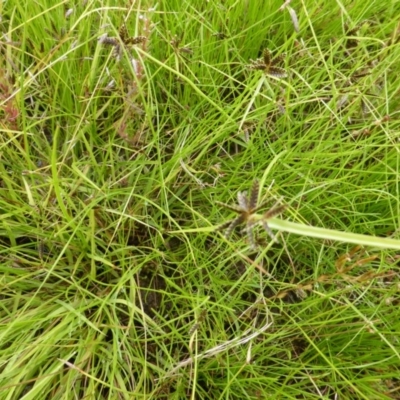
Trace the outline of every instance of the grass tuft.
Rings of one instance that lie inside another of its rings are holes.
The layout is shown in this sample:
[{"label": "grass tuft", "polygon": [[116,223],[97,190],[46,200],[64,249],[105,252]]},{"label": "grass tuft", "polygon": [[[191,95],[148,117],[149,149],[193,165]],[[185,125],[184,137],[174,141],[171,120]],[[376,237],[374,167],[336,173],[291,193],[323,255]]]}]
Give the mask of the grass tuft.
[{"label": "grass tuft", "polygon": [[[112,0],[19,2],[12,0],[1,4],[0,87],[0,399],[298,399],[399,399],[400,331],[398,250],[400,218],[399,187],[399,3],[342,1],[286,2],[275,0],[260,2],[149,1],[123,2]],[[221,205],[234,204],[237,193],[240,206],[227,206],[239,216],[232,221]],[[225,237],[217,231],[217,226],[227,228]],[[245,223],[244,232],[234,227]]]}]

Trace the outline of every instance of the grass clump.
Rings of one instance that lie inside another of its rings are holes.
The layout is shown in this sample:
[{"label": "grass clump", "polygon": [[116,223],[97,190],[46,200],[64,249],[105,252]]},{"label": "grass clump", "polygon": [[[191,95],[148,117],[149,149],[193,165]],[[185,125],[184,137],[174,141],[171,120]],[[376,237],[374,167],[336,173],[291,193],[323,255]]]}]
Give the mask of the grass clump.
[{"label": "grass clump", "polygon": [[[377,2],[260,2],[148,1],[123,3],[111,0],[94,0],[85,2],[29,3],[10,1],[0,6],[2,30],[0,72],[0,300],[0,399],[218,399],[307,398],[390,399],[399,397],[398,291],[399,207],[398,178],[399,5],[388,6]],[[240,214],[233,222],[220,204],[230,204],[239,192],[239,207],[228,207]],[[246,234],[233,228],[244,222]],[[229,239],[217,232],[222,223]],[[252,229],[259,223],[266,229]]]}]

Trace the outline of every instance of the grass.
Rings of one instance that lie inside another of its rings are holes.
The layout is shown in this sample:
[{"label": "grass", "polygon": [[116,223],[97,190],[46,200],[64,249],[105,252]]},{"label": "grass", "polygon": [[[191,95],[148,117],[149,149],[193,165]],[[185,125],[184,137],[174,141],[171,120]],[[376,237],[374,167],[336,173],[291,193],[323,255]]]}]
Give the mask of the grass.
[{"label": "grass", "polygon": [[[12,0],[0,5],[2,35],[0,73],[0,399],[400,399],[399,290],[400,205],[399,198],[399,3],[349,1],[294,1],[284,8],[279,0],[261,2],[145,1],[90,0],[83,2],[19,2]],[[217,229],[235,216],[219,203],[234,204],[238,193],[249,204],[239,222],[247,222],[247,234],[238,229],[227,238]],[[244,197],[259,180],[258,198],[267,208],[254,212],[254,198]],[[266,219],[275,204],[287,205],[283,214]],[[278,66],[261,58],[267,48]],[[272,228],[277,240],[272,240],[262,225]]]}]

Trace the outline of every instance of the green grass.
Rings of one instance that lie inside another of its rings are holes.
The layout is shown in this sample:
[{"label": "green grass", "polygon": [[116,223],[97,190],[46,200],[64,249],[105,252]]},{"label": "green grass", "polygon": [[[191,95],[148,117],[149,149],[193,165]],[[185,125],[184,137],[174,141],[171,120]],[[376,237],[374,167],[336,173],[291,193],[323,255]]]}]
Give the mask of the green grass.
[{"label": "green grass", "polygon": [[[12,0],[0,4],[1,24],[0,97],[0,400],[25,399],[400,399],[399,372],[400,368],[399,253],[400,244],[399,155],[399,2],[357,1],[294,1],[289,5],[299,20],[299,33],[295,31],[288,9],[279,10],[283,1],[199,1],[123,2],[112,0],[19,2]],[[249,191],[255,178],[260,181],[259,199],[271,203],[250,220],[262,222],[268,209],[278,202],[288,205],[284,213],[267,221],[279,240],[273,242],[261,226],[254,226],[257,250],[239,228],[227,239],[216,228],[234,215],[217,202],[235,204],[238,192]],[[266,48],[275,56],[283,54],[288,77],[281,80],[249,67]],[[125,23],[130,37],[147,37],[136,45],[122,43],[119,33]]]}]

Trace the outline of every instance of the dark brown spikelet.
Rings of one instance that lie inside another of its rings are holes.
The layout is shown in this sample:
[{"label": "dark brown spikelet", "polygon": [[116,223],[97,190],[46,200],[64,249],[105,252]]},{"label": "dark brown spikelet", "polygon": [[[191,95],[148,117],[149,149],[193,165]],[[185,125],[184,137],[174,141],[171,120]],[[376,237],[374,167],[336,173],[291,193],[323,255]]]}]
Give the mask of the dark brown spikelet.
[{"label": "dark brown spikelet", "polygon": [[[225,238],[228,238],[232,233],[235,228],[240,225],[245,221],[243,215],[239,215],[239,216],[235,218],[232,220],[227,221],[216,228],[217,231],[220,231],[225,230],[224,234]],[[217,204],[224,205],[226,205],[222,203],[218,203],[217,201]]]},{"label": "dark brown spikelet", "polygon": [[125,42],[126,45],[130,44],[131,45],[135,45],[143,43],[147,40],[147,37],[145,36],[139,36],[135,37],[132,37],[127,39]]},{"label": "dark brown spikelet", "polygon": [[251,210],[255,210],[257,207],[259,191],[259,182],[258,180],[254,180],[251,190],[248,203],[248,208]]},{"label": "dark brown spikelet", "polygon": [[264,218],[262,221],[262,225],[264,229],[272,239],[278,242],[277,238],[276,237],[268,225],[267,221],[268,219],[280,214],[285,210],[287,206],[285,205],[276,205],[269,210],[265,213],[263,214]]},{"label": "dark brown spikelet", "polygon": [[251,60],[252,64],[247,66],[249,69],[260,70],[265,70],[265,64],[256,60],[255,61]]},{"label": "dark brown spikelet", "polygon": [[121,26],[118,33],[120,38],[122,41],[122,42],[126,43],[126,41],[129,37],[129,34],[125,24]]},{"label": "dark brown spikelet", "polygon": [[199,327],[203,321],[204,321],[207,314],[207,310],[202,310],[198,318],[196,323],[193,325],[189,331],[189,335],[192,335]]},{"label": "dark brown spikelet", "polygon": [[119,44],[117,38],[113,37],[109,37],[105,36],[107,37],[102,37],[99,39],[99,43],[101,44],[113,46],[118,46]]},{"label": "dark brown spikelet", "polygon": [[273,207],[264,214],[264,217],[267,219],[275,217],[277,215],[281,214],[287,207],[287,205],[277,205]]},{"label": "dark brown spikelet", "polygon": [[269,49],[264,49],[263,53],[263,57],[264,65],[267,67],[271,65],[272,61],[272,57],[271,53]]}]

